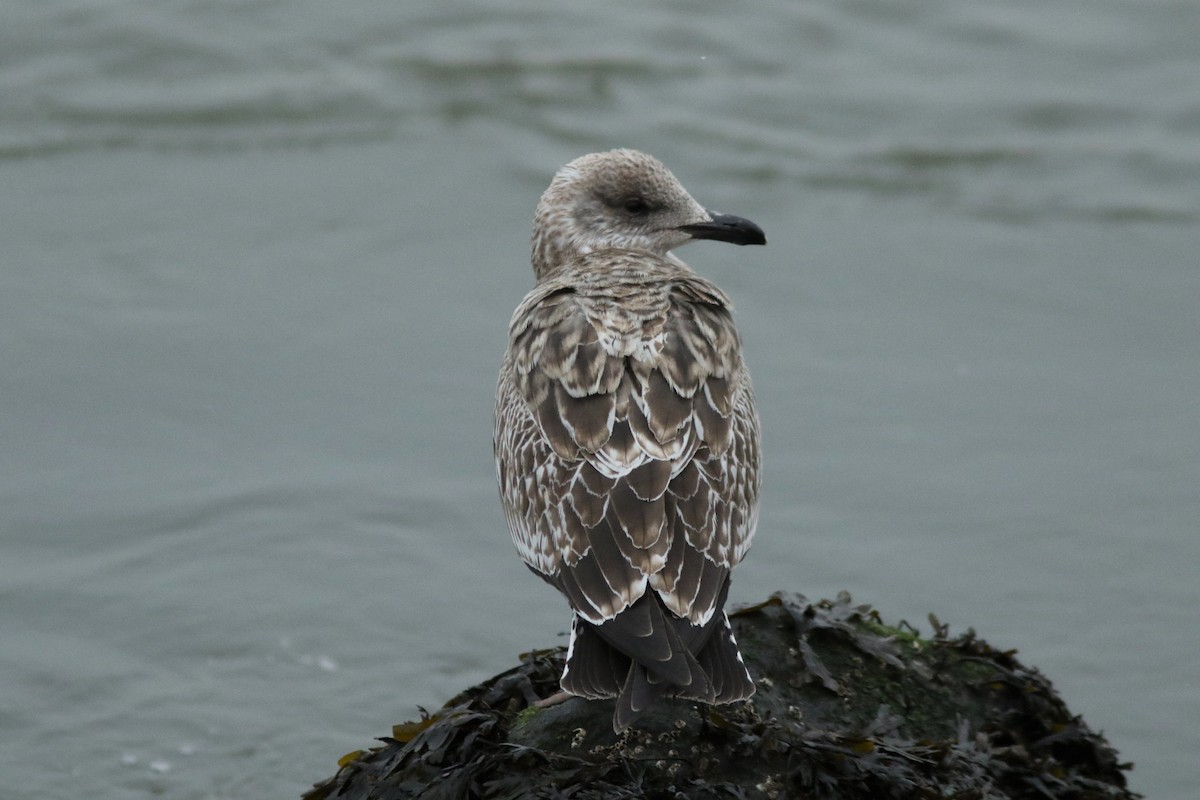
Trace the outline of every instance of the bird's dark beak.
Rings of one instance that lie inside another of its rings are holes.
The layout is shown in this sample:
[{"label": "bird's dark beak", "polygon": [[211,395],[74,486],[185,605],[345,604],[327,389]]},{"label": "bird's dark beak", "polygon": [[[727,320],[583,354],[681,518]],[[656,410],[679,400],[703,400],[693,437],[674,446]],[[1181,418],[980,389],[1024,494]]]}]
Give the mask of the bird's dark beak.
[{"label": "bird's dark beak", "polygon": [[709,222],[680,226],[679,230],[686,232],[694,239],[710,239],[740,245],[766,245],[765,233],[759,226],[747,219],[731,215],[709,213],[713,220]]}]

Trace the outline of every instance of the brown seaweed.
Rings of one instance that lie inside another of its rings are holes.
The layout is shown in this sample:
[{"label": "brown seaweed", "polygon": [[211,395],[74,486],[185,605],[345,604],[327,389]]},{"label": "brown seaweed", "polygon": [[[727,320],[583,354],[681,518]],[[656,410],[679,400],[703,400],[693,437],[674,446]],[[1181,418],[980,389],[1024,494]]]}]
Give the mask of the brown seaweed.
[{"label": "brown seaweed", "polygon": [[996,650],[970,631],[955,637],[934,617],[932,637],[922,639],[911,626],[888,627],[870,606],[853,604],[848,595],[812,604],[799,595],[777,593],[765,602],[736,612],[731,621],[759,691],[748,703],[717,707],[671,700],[619,737],[611,729],[612,702],[576,699],[543,709],[532,703],[556,692],[564,654],[561,648],[524,654],[520,665],[458,695],[437,712],[397,726],[381,745],[344,758],[337,773],[308,792],[304,800],[430,800],[548,798],[611,800],[625,798],[817,798],[821,800],[917,800],[1027,798],[1031,800],[1131,800],[1139,796],[1126,789],[1124,765],[1108,742],[1072,713],[1042,674],[1019,663],[1013,650]]}]

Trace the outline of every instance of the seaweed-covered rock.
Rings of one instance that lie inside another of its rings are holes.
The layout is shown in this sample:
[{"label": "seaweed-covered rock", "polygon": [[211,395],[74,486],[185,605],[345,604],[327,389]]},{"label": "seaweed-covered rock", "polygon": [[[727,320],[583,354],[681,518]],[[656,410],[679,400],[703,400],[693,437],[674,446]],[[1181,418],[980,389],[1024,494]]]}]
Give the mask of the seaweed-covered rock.
[{"label": "seaweed-covered rock", "polygon": [[778,593],[765,602],[731,614],[741,650],[759,689],[748,703],[715,707],[679,700],[666,702],[619,736],[611,730],[613,702],[574,699],[542,709],[533,703],[557,691],[564,655],[562,648],[525,654],[520,665],[456,696],[435,714],[396,726],[382,746],[344,756],[337,775],[315,786],[304,799],[391,800],[453,798],[811,798],[846,799],[921,798],[1094,800],[1139,797],[1126,789],[1123,765],[1110,745],[1069,710],[1042,674],[1017,662],[1013,651],[997,651],[969,631],[952,639],[932,615],[933,637],[921,639],[910,626],[888,628],[868,605],[853,605],[848,595],[811,605],[802,596]]}]

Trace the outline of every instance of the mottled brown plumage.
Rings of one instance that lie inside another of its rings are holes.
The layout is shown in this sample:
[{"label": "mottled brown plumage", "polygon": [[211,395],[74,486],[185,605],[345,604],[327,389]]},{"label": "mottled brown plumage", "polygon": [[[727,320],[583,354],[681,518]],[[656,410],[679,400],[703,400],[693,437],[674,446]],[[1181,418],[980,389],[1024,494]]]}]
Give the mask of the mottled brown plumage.
[{"label": "mottled brown plumage", "polygon": [[742,700],[754,692],[723,610],[730,571],[744,557],[755,531],[759,485],[759,425],[728,297],[669,251],[695,238],[765,244],[761,230],[748,221],[706,212],[656,159],[636,151],[620,150],[586,156],[559,170],[535,214],[532,261],[537,283],[514,313],[497,392],[495,448],[501,498],[515,545],[529,567],[566,596],[576,614],[563,689],[587,697],[620,697],[613,723],[619,731],[658,696],[679,696],[714,703]]}]

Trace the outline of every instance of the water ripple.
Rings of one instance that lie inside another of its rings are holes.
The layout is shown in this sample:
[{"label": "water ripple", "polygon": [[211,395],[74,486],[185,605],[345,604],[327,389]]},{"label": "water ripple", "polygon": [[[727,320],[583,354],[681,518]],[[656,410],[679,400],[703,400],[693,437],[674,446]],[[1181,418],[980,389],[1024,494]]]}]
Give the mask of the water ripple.
[{"label": "water ripple", "polygon": [[1192,188],[1200,178],[1200,104],[1190,87],[1198,56],[1163,13],[1139,17],[1127,38],[1120,34],[1133,9],[1121,0],[1111,0],[1085,30],[1053,37],[1038,10],[965,4],[949,14],[864,0],[849,5],[770,5],[755,19],[721,6],[708,6],[706,25],[680,25],[677,13],[656,9],[637,19],[578,7],[548,20],[538,4],[519,1],[501,10],[479,1],[452,8],[420,3],[385,10],[354,6],[343,18],[309,2],[310,20],[278,4],[124,4],[81,11],[67,3],[49,4],[41,20],[32,4],[0,38],[6,104],[0,112],[0,159],[44,157],[86,149],[197,150],[316,146],[411,138],[412,131],[484,121],[506,128],[529,149],[549,141],[581,147],[636,143],[649,149],[723,153],[727,168],[756,180],[798,180],[813,190],[925,195],[960,204],[969,213],[1020,219],[1025,210],[1114,221],[1192,222],[1200,205]]}]

